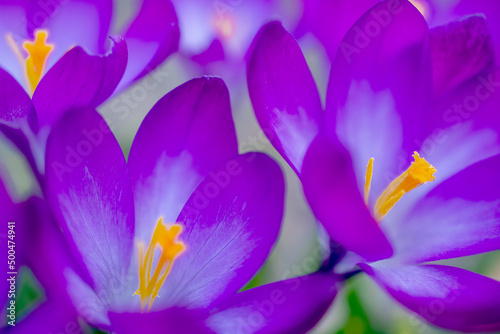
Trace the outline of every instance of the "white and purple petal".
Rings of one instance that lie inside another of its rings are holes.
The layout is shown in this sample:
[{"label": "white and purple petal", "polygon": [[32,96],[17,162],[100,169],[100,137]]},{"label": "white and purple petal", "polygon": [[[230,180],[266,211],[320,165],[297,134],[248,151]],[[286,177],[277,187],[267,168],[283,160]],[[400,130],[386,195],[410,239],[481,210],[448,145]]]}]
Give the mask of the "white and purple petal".
[{"label": "white and purple petal", "polygon": [[47,145],[46,164],[47,198],[56,220],[63,230],[76,258],[82,261],[87,269],[97,293],[106,303],[111,303],[116,291],[116,284],[120,284],[128,269],[132,252],[134,229],[134,208],[132,188],[124,156],[119,145],[105,121],[97,112],[91,109],[77,109],[69,112],[60,120],[49,137]]},{"label": "white and purple petal", "polygon": [[247,66],[248,88],[257,119],[261,127],[273,145],[296,172],[300,173],[304,156],[310,144],[319,132],[323,122],[323,112],[320,97],[313,78],[298,43],[278,22],[271,22],[263,27],[257,35],[251,48],[249,60]]}]

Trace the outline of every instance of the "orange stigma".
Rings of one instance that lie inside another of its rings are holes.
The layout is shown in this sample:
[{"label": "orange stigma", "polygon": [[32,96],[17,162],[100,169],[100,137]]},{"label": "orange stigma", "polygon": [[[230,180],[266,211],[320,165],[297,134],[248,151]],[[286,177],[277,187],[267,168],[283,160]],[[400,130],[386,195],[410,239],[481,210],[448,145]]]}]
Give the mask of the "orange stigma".
[{"label": "orange stigma", "polygon": [[[413,155],[414,161],[411,163],[410,167],[394,180],[382,193],[378,198],[374,207],[374,215],[378,221],[382,220],[387,214],[402,197],[405,194],[428,182],[436,180],[434,174],[438,171],[432,165],[423,158],[422,159],[416,151]],[[371,177],[373,173],[373,158],[371,158],[368,165],[366,175],[364,198],[366,203],[368,204],[369,192],[370,191]]]},{"label": "orange stigma", "polygon": [[[167,225],[162,222],[163,218],[160,218],[155,228],[152,238],[145,255],[144,254],[145,246],[142,241],[137,244],[138,248],[139,274],[139,288],[133,295],[140,295],[141,301],[141,309],[143,312],[148,304],[147,312],[150,310],[156,297],[158,297],[158,293],[170,272],[175,261],[186,249],[185,244],[177,240],[182,231],[182,226],[178,224]],[[156,262],[156,268],[151,276],[154,259],[155,249],[159,249],[160,253],[159,259]]]},{"label": "orange stigma", "polygon": [[25,68],[25,76],[31,93],[32,95],[45,71],[48,59],[54,48],[54,45],[46,43],[49,35],[47,30],[40,29],[35,32],[35,37],[34,41],[26,41],[22,44],[27,57],[23,57],[23,54],[13,39],[11,34],[7,34],[6,38],[9,45]]}]

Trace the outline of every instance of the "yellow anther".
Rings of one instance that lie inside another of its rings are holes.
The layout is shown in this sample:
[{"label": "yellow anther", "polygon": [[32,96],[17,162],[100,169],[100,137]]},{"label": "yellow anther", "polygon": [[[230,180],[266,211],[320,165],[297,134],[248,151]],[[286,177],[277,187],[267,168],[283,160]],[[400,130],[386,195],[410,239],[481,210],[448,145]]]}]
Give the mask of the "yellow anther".
[{"label": "yellow anther", "polygon": [[34,42],[24,42],[23,45],[28,54],[28,58],[26,60],[26,73],[29,85],[32,92],[34,91],[44,73],[48,58],[55,46],[48,44],[47,45],[48,31],[44,30],[39,30],[35,32],[35,38]]},{"label": "yellow anther", "polygon": [[48,31],[42,29],[36,31],[34,41],[25,41],[23,44],[23,48],[28,57],[24,58],[23,54],[13,39],[11,34],[7,34],[6,38],[8,44],[11,48],[24,67],[26,79],[31,93],[32,95],[45,71],[48,59],[54,48],[54,45],[47,43],[48,35]]},{"label": "yellow anther", "polygon": [[[172,268],[175,260],[185,251],[186,247],[183,242],[178,241],[178,237],[182,231],[182,226],[178,224],[166,225],[162,223],[162,218],[160,218],[154,231],[152,238],[145,255],[144,254],[145,246],[143,242],[138,242],[139,280],[139,288],[133,295],[140,295],[141,301],[141,308],[143,312],[148,304],[147,312],[149,311],[153,303]],[[155,252],[157,248],[160,250],[160,255],[156,263],[156,268],[151,276]]]},{"label": "yellow anther", "polygon": [[371,187],[371,183],[373,174],[373,166],[374,158],[371,158],[368,163],[365,177],[364,196],[364,201],[367,206],[369,205],[369,196]]},{"label": "yellow anther", "polygon": [[[408,169],[395,179],[383,192],[376,201],[374,208],[374,214],[377,220],[381,221],[394,206],[403,196],[403,195],[425,183],[430,181],[434,181],[435,177],[434,174],[437,170],[416,152],[413,155],[414,160]],[[371,180],[373,165],[373,157],[369,162],[366,176],[370,175]],[[367,187],[365,183],[365,203],[367,196]],[[369,193],[369,184],[367,178],[368,191]]]}]

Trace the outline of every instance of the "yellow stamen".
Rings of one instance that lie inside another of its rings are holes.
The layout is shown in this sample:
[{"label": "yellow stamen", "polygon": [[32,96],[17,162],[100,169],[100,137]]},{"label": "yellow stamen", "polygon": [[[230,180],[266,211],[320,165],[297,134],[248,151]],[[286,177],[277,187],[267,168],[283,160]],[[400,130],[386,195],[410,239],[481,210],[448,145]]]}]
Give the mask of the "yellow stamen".
[{"label": "yellow stamen", "polygon": [[54,45],[47,43],[48,36],[49,34],[47,30],[36,30],[34,41],[25,41],[22,45],[28,57],[24,59],[23,54],[13,39],[11,34],[6,34],[6,39],[8,44],[22,64],[24,66],[26,79],[31,93],[32,95],[45,71],[48,59],[54,48]]},{"label": "yellow stamen", "polygon": [[[430,181],[434,181],[435,177],[434,174],[437,170],[416,152],[413,155],[414,160],[408,169],[395,179],[383,192],[376,201],[374,208],[374,215],[380,222],[394,206],[403,196],[403,195],[425,183]],[[368,164],[368,169],[373,169],[372,162]],[[365,187],[365,202],[366,200],[366,185]],[[369,173],[367,169],[367,177]]]},{"label": "yellow stamen", "polygon": [[[139,288],[133,295],[140,295],[141,301],[141,308],[143,312],[148,304],[148,312],[151,308],[153,303],[172,268],[173,264],[178,257],[185,251],[186,247],[183,243],[177,240],[182,230],[181,224],[164,225],[160,217],[155,229],[150,243],[147,250],[146,255],[144,255],[145,246],[143,242],[138,242],[139,276]],[[158,247],[160,251],[160,257],[156,263],[156,267],[152,276],[151,273],[155,251]]]},{"label": "yellow stamen", "polygon": [[368,163],[365,177],[364,196],[364,201],[367,206],[369,203],[369,196],[371,187],[371,183],[373,174],[373,166],[374,158],[371,158]]}]

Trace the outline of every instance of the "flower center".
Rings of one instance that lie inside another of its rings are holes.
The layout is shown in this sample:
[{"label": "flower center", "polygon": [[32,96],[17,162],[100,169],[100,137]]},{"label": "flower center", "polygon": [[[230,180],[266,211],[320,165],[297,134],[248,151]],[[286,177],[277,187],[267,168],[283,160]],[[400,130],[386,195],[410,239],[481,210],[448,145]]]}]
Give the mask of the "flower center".
[{"label": "flower center", "polygon": [[[139,272],[139,288],[133,295],[140,295],[141,301],[141,309],[143,312],[148,304],[148,312],[157,296],[158,298],[158,293],[170,272],[175,260],[185,251],[186,247],[183,242],[178,241],[178,237],[182,231],[182,226],[176,223],[169,225],[163,224],[163,218],[160,218],[155,228],[152,238],[144,256],[145,245],[142,241],[137,244],[138,250]],[[157,261],[153,274],[151,274],[156,249],[160,250],[160,255]]]},{"label": "flower center", "polygon": [[47,61],[55,46],[46,42],[49,34],[47,30],[40,29],[35,32],[35,37],[34,41],[25,41],[23,44],[23,48],[28,57],[25,57],[10,33],[5,36],[8,44],[22,64],[25,70],[25,74],[29,89],[32,95],[45,71]]},{"label": "flower center", "polygon": [[[422,159],[416,151],[413,155],[414,160],[411,164],[409,168],[396,178],[382,193],[378,198],[374,207],[374,215],[378,221],[382,220],[387,214],[402,197],[403,195],[429,181],[434,181],[435,178],[434,173],[438,172],[432,165],[423,158]],[[373,173],[373,164],[374,160],[372,157],[368,163],[365,180],[364,197],[365,203],[368,205],[369,194],[371,185],[371,181]]]},{"label": "flower center", "polygon": [[234,33],[234,24],[231,18],[229,17],[222,17],[224,18],[220,18],[215,21],[215,26],[220,34],[225,38],[230,38]]}]

